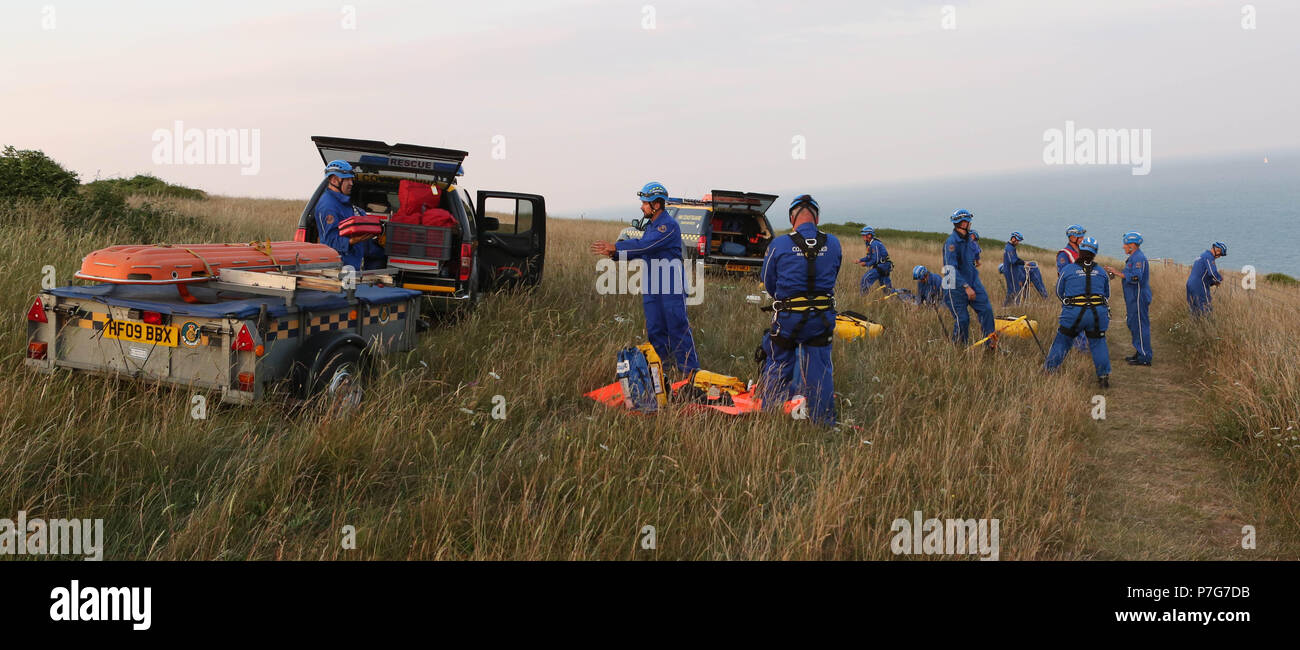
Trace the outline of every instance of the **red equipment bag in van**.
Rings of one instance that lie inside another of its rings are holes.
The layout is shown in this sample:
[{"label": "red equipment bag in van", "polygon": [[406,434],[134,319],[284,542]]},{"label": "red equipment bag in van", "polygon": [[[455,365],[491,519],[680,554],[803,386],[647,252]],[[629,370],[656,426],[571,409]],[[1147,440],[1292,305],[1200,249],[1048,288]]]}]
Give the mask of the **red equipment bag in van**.
[{"label": "red equipment bag in van", "polygon": [[428,184],[404,179],[399,182],[399,211],[393,216],[405,218],[397,221],[401,223],[419,223],[408,218],[417,217],[430,208],[438,208],[440,204],[440,197],[432,186]]},{"label": "red equipment bag in van", "polygon": [[421,225],[425,226],[448,227],[453,227],[457,224],[454,217],[449,211],[439,208],[428,208],[422,214],[420,220]]}]

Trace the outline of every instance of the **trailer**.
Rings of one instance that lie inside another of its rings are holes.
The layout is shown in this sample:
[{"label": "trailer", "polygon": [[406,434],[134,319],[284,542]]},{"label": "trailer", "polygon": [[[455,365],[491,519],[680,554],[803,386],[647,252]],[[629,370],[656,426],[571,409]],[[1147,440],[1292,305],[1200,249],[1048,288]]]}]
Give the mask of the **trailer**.
[{"label": "trailer", "polygon": [[221,268],[218,278],[191,284],[183,295],[174,286],[138,284],[107,284],[60,287],[40,292],[28,312],[28,346],[25,364],[41,373],[64,369],[220,392],[222,402],[248,405],[285,389],[294,398],[305,400],[323,393],[329,403],[358,404],[363,395],[366,371],[377,356],[414,348],[422,292],[392,286],[391,269],[367,272],[358,278],[340,277],[337,269],[259,272]]}]

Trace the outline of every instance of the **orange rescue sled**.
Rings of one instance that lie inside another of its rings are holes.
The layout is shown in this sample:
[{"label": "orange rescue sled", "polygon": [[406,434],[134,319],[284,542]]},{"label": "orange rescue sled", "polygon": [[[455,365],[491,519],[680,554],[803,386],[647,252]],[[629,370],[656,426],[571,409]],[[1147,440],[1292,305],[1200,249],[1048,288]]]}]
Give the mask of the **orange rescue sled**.
[{"label": "orange rescue sled", "polygon": [[331,247],[321,244],[288,241],[235,244],[119,245],[99,250],[86,256],[75,277],[98,282],[120,284],[181,284],[206,281],[217,277],[221,268],[261,271],[276,270],[293,265],[336,266],[341,264],[340,254]]}]

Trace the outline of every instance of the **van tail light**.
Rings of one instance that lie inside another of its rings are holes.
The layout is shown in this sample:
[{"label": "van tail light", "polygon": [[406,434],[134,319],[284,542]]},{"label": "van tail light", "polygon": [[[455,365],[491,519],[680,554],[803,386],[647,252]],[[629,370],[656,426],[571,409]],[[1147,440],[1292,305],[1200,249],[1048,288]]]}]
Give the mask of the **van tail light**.
[{"label": "van tail light", "polygon": [[30,322],[47,323],[48,321],[43,304],[40,298],[38,296],[27,314],[27,320]]},{"label": "van tail light", "polygon": [[155,325],[162,325],[162,317],[161,313],[152,311],[144,311],[142,314],[142,319],[144,323]]},{"label": "van tail light", "polygon": [[37,360],[45,360],[47,357],[48,347],[48,343],[44,342],[28,342],[27,358]]},{"label": "van tail light", "polygon": [[254,351],[255,345],[252,336],[248,329],[247,324],[243,324],[231,346],[231,350],[244,351]]},{"label": "van tail light", "polygon": [[472,245],[468,243],[461,243],[460,258],[459,281],[468,281],[471,273],[472,255]]},{"label": "van tail light", "polygon": [[294,237],[294,242],[306,242],[306,229],[301,227],[296,229]]},{"label": "van tail light", "polygon": [[698,237],[697,244],[697,249],[698,253],[702,256],[706,254],[705,247],[706,249],[706,238],[702,235]]},{"label": "van tail light", "polygon": [[242,372],[237,375],[238,383],[238,388],[240,391],[253,392],[255,388],[255,375],[251,372]]}]

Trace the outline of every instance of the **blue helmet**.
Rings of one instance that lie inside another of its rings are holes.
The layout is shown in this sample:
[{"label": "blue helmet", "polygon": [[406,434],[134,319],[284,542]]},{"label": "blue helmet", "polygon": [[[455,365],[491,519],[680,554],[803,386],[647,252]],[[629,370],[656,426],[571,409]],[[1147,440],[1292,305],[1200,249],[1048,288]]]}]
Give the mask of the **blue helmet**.
[{"label": "blue helmet", "polygon": [[799,194],[791,201],[788,212],[792,215],[798,207],[807,207],[812,210],[814,214],[819,215],[819,205],[815,199],[809,194]]},{"label": "blue helmet", "polygon": [[1227,248],[1226,244],[1220,241],[1217,241],[1211,246],[1220,250],[1220,256],[1227,256]]},{"label": "blue helmet", "polygon": [[928,269],[923,265],[918,265],[913,268],[912,272],[912,276],[914,280],[919,280],[923,277],[928,274]]},{"label": "blue helmet", "polygon": [[860,236],[873,235],[874,237],[874,228],[869,226],[864,226],[860,231]]},{"label": "blue helmet", "polygon": [[962,221],[971,221],[973,218],[973,214],[967,210],[963,209],[959,209],[952,214],[950,218],[951,223],[956,224]]},{"label": "blue helmet", "polygon": [[332,176],[336,176],[342,179],[355,178],[354,170],[350,163],[344,160],[335,160],[329,162],[326,167],[324,172],[326,177]]},{"label": "blue helmet", "polygon": [[1123,236],[1123,244],[1134,244],[1141,245],[1143,242],[1143,237],[1138,231],[1130,231]]},{"label": "blue helmet", "polygon": [[1067,228],[1066,233],[1067,237],[1082,236],[1086,234],[1086,229],[1081,225],[1077,224],[1073,224]]},{"label": "blue helmet", "polygon": [[1098,244],[1095,238],[1091,237],[1085,237],[1080,244],[1080,251],[1089,251],[1095,254],[1098,252]]},{"label": "blue helmet", "polygon": [[642,202],[651,202],[655,200],[662,200],[666,203],[669,197],[666,189],[661,183],[653,181],[645,184],[637,194]]},{"label": "blue helmet", "polygon": [[1018,231],[1015,231],[1010,234],[1010,238],[1019,241],[1023,241],[1024,237],[1022,233]]}]

